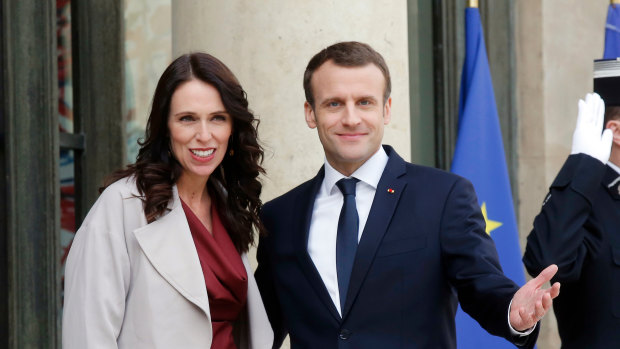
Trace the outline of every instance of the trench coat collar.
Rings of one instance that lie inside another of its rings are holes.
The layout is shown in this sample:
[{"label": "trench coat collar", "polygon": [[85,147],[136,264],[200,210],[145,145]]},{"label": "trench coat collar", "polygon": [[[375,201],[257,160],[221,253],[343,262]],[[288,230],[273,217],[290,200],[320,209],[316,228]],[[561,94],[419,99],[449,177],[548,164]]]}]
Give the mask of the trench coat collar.
[{"label": "trench coat collar", "polygon": [[209,301],[204,278],[198,255],[196,250],[187,219],[183,210],[176,185],[174,185],[172,199],[168,206],[169,212],[146,226],[134,230],[134,235],[147,258],[153,266],[170,285],[178,291],[181,295],[200,308],[210,320]]}]

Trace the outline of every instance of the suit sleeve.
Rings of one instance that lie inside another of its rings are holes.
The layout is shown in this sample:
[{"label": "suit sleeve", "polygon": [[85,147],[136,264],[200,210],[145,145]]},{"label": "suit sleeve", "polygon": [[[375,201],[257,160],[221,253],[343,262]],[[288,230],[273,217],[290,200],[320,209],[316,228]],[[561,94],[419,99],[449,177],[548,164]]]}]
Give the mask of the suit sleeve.
[{"label": "suit sleeve", "polygon": [[580,278],[582,267],[588,253],[596,254],[601,242],[601,232],[589,219],[595,194],[599,187],[605,172],[606,167],[599,161],[587,155],[577,154],[569,157],[551,186],[540,213],[534,220],[533,229],[527,239],[527,243],[523,261],[530,275],[536,275],[550,264],[557,264],[559,269],[553,281],[567,282],[575,281]]},{"label": "suit sleeve", "polygon": [[74,238],[66,264],[62,332],[62,341],[64,349],[93,348],[117,348],[117,338],[121,330],[125,308],[125,298],[129,283],[129,260],[122,227],[122,218],[123,214],[122,203],[114,197],[120,194],[106,191],[90,211],[84,223]]},{"label": "suit sleeve", "polygon": [[531,348],[537,339],[538,329],[529,335],[521,337],[513,335],[510,330],[507,318],[510,302],[518,287],[515,283],[504,275],[498,257],[494,242],[485,231],[485,223],[473,187],[469,181],[461,178],[454,183],[449,194],[442,214],[440,236],[443,263],[449,280],[456,289],[459,301],[463,310],[471,316],[490,334],[503,337],[510,341],[517,346]]},{"label": "suit sleeve", "polygon": [[255,273],[255,277],[265,308],[274,333],[274,341],[273,348],[280,348],[284,340],[289,333],[285,326],[274,282],[271,255],[272,242],[271,242],[274,237],[272,232],[276,230],[273,225],[273,220],[269,220],[269,215],[264,213],[270,209],[264,207],[261,214],[261,218],[268,232],[267,235],[260,238],[257,250],[257,258],[258,266]]}]

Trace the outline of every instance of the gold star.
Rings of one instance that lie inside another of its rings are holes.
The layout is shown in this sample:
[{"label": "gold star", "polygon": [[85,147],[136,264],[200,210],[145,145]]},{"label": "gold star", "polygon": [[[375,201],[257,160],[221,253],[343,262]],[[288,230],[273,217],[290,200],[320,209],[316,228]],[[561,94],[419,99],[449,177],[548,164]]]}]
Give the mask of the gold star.
[{"label": "gold star", "polygon": [[482,213],[486,224],[486,226],[485,230],[487,234],[489,234],[494,230],[500,227],[502,224],[501,222],[495,221],[489,219],[487,213],[486,202],[483,202],[481,208]]}]

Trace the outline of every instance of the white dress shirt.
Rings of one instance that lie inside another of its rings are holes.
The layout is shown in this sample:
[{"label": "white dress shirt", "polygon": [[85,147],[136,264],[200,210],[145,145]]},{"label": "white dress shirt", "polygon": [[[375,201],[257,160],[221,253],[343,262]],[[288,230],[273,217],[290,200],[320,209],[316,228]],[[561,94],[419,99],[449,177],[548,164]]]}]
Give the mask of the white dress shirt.
[{"label": "white dress shirt", "polygon": [[619,174],[620,174],[620,168],[619,166],[615,164],[610,161],[608,161],[607,164],[608,165],[613,169]]},{"label": "white dress shirt", "polygon": [[[336,249],[337,227],[343,203],[343,195],[336,185],[339,180],[347,177],[336,170],[325,159],[324,164],[325,176],[315,199],[309,231],[309,235],[307,248],[310,256],[325,285],[334,304],[341,315],[340,300],[337,275],[336,260]],[[389,159],[382,146],[378,151],[350,176],[360,180],[356,185],[356,206],[359,218],[358,242],[360,240],[372,205],[378,184]],[[515,331],[510,324],[509,318],[511,301],[508,310],[508,324],[513,335],[528,335],[537,327],[535,326],[524,332]]]},{"label": "white dress shirt", "polygon": [[[343,195],[336,185],[337,181],[347,177],[334,169],[325,159],[325,177],[315,199],[309,232],[308,245],[308,252],[324,283],[337,309],[341,314],[336,264],[336,250],[337,226],[343,202]],[[380,149],[350,176],[360,180],[356,185],[356,204],[359,220],[358,242],[361,237],[375,195],[376,189],[389,157],[381,146]]]}]

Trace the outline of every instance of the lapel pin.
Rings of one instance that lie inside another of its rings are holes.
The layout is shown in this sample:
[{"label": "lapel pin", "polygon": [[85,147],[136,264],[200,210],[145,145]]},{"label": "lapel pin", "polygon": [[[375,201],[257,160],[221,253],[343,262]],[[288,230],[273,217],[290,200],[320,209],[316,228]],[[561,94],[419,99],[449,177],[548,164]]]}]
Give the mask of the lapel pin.
[{"label": "lapel pin", "polygon": [[389,194],[394,194],[395,193],[394,189],[390,188],[388,188],[387,191]]}]

